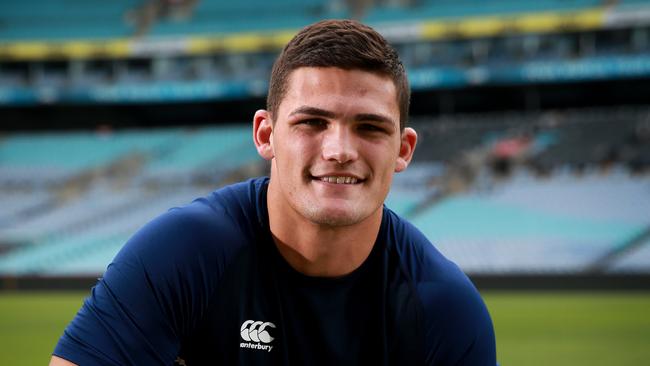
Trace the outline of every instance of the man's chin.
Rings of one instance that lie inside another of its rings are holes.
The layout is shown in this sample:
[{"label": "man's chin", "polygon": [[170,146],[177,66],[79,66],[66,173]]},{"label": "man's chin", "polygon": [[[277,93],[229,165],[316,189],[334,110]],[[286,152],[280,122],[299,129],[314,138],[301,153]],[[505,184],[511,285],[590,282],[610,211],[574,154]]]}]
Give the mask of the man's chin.
[{"label": "man's chin", "polygon": [[363,217],[357,212],[352,212],[352,210],[347,210],[339,208],[316,208],[310,207],[306,215],[309,220],[316,224],[325,226],[338,227],[353,225],[362,221]]}]

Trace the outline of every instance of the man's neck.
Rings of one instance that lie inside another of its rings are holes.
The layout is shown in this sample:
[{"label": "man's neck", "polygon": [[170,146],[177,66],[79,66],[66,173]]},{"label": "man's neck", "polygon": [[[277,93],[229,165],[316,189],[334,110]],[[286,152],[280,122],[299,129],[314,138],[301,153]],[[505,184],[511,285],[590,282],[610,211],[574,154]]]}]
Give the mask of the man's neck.
[{"label": "man's neck", "polygon": [[326,277],[339,277],[350,273],[360,266],[367,258],[372,250],[381,224],[383,211],[381,207],[369,217],[358,223],[346,226],[330,226],[317,224],[301,216],[296,212],[284,207],[279,207],[269,191],[267,206],[268,210],[270,230],[274,241],[280,253],[284,258],[295,270],[309,276]]}]

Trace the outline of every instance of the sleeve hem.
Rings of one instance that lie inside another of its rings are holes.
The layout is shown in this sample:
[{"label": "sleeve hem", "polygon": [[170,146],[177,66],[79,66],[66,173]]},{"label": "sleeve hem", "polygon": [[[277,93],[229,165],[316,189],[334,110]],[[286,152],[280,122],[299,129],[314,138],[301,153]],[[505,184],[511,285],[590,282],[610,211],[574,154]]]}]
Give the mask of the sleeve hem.
[{"label": "sleeve hem", "polygon": [[73,345],[63,337],[57,345],[55,349],[52,353],[52,356],[56,356],[80,366],[93,365],[112,366],[117,364],[107,360],[100,359],[98,355],[91,353],[82,346],[80,345]]}]

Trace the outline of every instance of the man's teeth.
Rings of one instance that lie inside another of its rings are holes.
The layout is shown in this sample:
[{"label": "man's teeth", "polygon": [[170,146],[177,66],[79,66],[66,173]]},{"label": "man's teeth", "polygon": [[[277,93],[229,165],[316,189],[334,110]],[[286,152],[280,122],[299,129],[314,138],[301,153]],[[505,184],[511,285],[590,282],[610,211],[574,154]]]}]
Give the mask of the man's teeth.
[{"label": "man's teeth", "polygon": [[321,177],[320,180],[324,182],[330,183],[343,184],[354,184],[358,182],[357,178],[352,177],[332,176],[328,176],[326,177]]}]

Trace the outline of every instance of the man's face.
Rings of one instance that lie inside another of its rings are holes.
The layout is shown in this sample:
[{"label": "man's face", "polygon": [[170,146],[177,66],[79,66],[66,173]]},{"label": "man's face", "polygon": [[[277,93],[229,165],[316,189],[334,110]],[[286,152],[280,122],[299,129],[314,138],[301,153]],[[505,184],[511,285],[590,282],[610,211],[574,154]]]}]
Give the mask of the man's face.
[{"label": "man's face", "polygon": [[272,158],[270,190],[276,190],[279,201],[274,203],[282,206],[282,211],[321,225],[338,226],[355,224],[374,214],[381,214],[380,209],[389,190],[394,172],[403,170],[410,159],[415,144],[416,134],[411,128],[401,135],[399,125],[399,112],[395,86],[390,78],[358,70],[345,70],[331,67],[325,68],[302,67],[293,71],[289,78],[287,92],[275,114],[269,139],[270,155],[265,157]]}]

